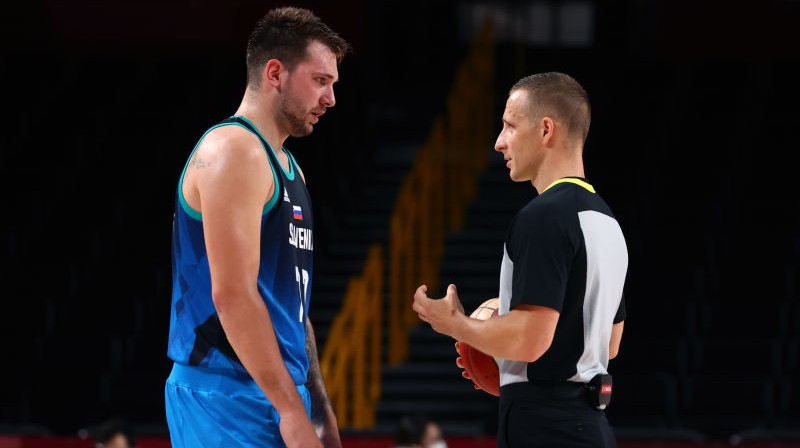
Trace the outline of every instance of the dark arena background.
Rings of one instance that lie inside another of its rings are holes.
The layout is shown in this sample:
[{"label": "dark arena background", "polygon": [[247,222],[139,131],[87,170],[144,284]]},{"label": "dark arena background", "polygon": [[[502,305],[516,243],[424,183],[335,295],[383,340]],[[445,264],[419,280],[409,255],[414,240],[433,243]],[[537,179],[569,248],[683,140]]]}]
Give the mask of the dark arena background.
[{"label": "dark arena background", "polygon": [[[439,298],[448,283],[457,283],[467,312],[496,294],[503,239],[510,217],[536,193],[529,185],[513,184],[493,147],[508,89],[521,76],[558,70],[572,75],[587,88],[594,111],[585,153],[587,177],[613,208],[625,234],[631,261],[626,289],[627,319],[619,357],[610,363],[616,391],[607,413],[622,447],[727,446],[800,447],[800,205],[796,167],[800,66],[800,1],[723,2],[650,0],[604,1],[364,1],[290,2],[311,9],[354,46],[341,67],[336,103],[308,138],[287,141],[304,171],[314,203],[316,268],[310,315],[316,326],[326,380],[340,421],[344,447],[391,447],[397,423],[402,416],[423,414],[439,422],[449,447],[494,447],[498,402],[459,377],[452,341],[436,334],[409,312],[414,288],[425,280]],[[255,21],[277,2],[185,0],[173,2],[61,0],[16,2],[0,10],[0,84],[3,90],[2,183],[4,193],[0,394],[0,447],[93,447],[95,429],[109,418],[124,418],[134,427],[140,448],[169,446],[164,409],[164,383],[171,366],[166,354],[171,292],[170,237],[177,179],[189,153],[204,129],[235,112],[245,87],[245,40]]]}]

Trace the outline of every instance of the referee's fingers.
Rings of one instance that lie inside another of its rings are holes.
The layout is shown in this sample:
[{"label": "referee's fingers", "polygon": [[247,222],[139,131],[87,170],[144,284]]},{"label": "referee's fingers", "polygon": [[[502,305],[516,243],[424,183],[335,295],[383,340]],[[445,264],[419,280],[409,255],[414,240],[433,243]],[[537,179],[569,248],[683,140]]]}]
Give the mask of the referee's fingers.
[{"label": "referee's fingers", "polygon": [[455,284],[450,284],[447,289],[447,296],[453,296],[457,297],[457,288]]},{"label": "referee's fingers", "polygon": [[412,305],[412,310],[419,314],[421,317],[424,310],[423,306],[419,303],[419,301],[415,299]]}]

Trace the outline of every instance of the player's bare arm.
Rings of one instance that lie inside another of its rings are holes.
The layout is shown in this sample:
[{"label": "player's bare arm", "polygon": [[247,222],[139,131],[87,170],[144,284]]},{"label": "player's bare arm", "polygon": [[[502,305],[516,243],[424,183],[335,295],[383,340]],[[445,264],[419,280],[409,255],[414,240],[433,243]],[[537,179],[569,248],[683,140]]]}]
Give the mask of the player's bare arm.
[{"label": "player's bare arm", "polygon": [[541,357],[549,348],[552,342],[559,316],[559,312],[551,308],[531,305],[520,305],[508,314],[483,321],[470,318],[463,313],[463,308],[457,312],[461,306],[455,287],[451,285],[446,296],[439,300],[427,298],[427,289],[424,284],[415,292],[413,308],[418,314],[421,320],[430,323],[435,331],[452,337],[457,340],[468,344],[480,351],[494,357],[517,361],[533,362]]},{"label": "player's bare arm", "polygon": [[270,192],[274,190],[273,179],[267,156],[257,141],[239,130],[219,134],[198,149],[197,155],[205,159],[205,167],[194,172],[194,178],[186,188],[195,188],[202,216],[211,277],[213,302],[229,342],[244,366],[279,413],[281,417],[281,433],[288,446],[321,446],[306,413],[304,406],[293,381],[283,362],[267,308],[257,289],[262,209]]},{"label": "player's bare arm", "polygon": [[306,319],[306,350],[309,361],[308,381],[306,386],[309,391],[311,400],[311,418],[315,426],[321,427],[321,438],[325,448],[341,448],[341,443],[338,428],[338,424],[331,404],[329,399],[320,368],[316,341],[314,331],[310,319]]}]

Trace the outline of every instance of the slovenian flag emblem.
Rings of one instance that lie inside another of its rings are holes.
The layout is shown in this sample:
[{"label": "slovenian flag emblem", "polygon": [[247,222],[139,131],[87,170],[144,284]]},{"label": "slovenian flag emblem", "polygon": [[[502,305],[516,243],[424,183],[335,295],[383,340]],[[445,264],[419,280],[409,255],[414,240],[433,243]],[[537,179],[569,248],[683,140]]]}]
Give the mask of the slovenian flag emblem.
[{"label": "slovenian flag emblem", "polygon": [[303,220],[303,213],[301,208],[302,207],[294,205],[296,206],[293,206],[293,215],[294,219],[301,220]]}]

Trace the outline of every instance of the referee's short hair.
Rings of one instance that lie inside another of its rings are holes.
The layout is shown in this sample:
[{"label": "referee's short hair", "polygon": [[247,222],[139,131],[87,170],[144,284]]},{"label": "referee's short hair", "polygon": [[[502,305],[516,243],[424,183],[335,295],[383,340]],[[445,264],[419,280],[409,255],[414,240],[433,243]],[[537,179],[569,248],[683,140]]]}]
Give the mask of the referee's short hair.
[{"label": "referee's short hair", "polygon": [[583,87],[573,78],[567,74],[556,72],[548,72],[531,75],[520,79],[510,90],[509,94],[521,89],[528,93],[529,108],[531,112],[530,119],[535,120],[548,116],[563,123],[566,127],[568,134],[573,138],[579,138],[585,142],[589,130],[591,118],[591,108],[588,96]]}]

